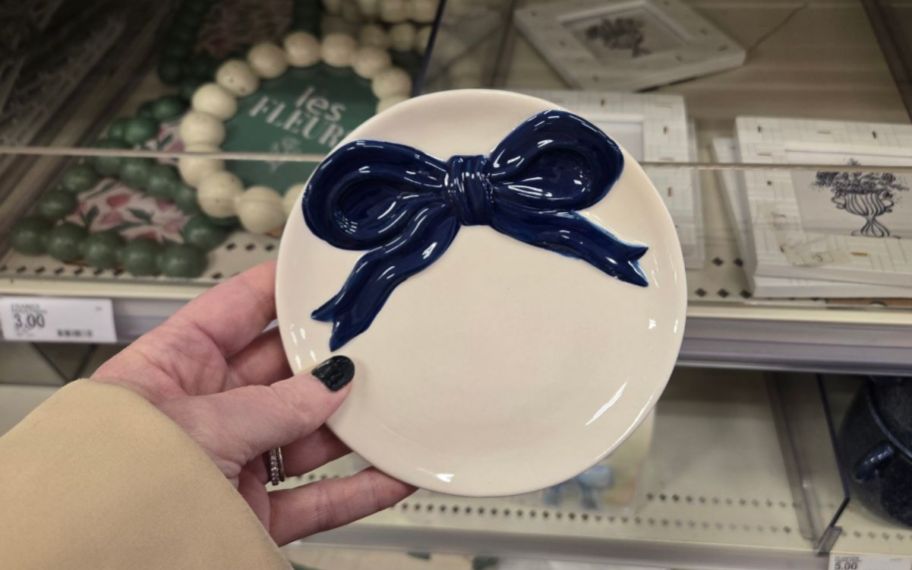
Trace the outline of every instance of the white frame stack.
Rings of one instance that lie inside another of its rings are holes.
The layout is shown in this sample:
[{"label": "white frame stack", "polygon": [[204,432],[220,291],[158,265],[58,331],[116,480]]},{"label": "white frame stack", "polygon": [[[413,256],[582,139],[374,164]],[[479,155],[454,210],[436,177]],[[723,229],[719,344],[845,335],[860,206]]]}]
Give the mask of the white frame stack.
[{"label": "white frame stack", "polygon": [[[747,54],[744,49],[705,18],[679,0],[569,0],[564,2],[528,6],[515,10],[514,18],[515,25],[557,72],[572,86],[585,89],[611,89],[617,91],[634,91],[721,71],[742,65]],[[678,46],[637,57],[619,58],[608,63],[601,60],[567,28],[567,23],[586,18],[596,19],[620,15],[628,17],[631,11],[642,11],[657,20],[673,34]]]}]

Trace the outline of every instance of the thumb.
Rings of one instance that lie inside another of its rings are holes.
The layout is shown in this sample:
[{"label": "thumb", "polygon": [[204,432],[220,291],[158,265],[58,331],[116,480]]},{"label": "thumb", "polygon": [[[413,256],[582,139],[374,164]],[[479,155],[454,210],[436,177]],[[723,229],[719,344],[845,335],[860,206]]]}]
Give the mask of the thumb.
[{"label": "thumb", "polygon": [[186,431],[208,454],[228,478],[234,478],[243,466],[269,449],[286,445],[307,435],[319,428],[338,408],[349,392],[349,384],[354,375],[354,363],[346,356],[334,356],[316,367],[308,374],[300,374],[270,385],[250,385],[211,395],[192,397],[164,402],[159,408]]}]

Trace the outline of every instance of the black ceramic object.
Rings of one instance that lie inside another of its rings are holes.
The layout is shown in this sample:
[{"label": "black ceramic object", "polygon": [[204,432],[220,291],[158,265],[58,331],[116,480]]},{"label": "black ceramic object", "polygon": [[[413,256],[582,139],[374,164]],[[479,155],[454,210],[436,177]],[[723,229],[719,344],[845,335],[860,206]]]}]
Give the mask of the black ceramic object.
[{"label": "black ceramic object", "polygon": [[839,435],[843,462],[853,486],[853,495],[871,510],[908,526],[912,526],[912,379],[886,378],[868,381],[859,389],[843,421]]}]

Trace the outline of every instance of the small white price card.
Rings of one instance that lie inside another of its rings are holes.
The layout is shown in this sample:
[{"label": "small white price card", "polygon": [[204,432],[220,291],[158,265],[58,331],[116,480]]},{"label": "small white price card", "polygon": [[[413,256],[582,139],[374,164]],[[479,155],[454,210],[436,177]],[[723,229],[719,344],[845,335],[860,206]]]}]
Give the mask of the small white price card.
[{"label": "small white price card", "polygon": [[24,297],[0,297],[0,322],[5,340],[35,342],[114,343],[117,339],[115,330],[112,303],[109,299]]},{"label": "small white price card", "polygon": [[828,570],[908,570],[912,569],[912,558],[904,557],[895,557],[880,555],[858,555],[836,554],[830,553]]}]

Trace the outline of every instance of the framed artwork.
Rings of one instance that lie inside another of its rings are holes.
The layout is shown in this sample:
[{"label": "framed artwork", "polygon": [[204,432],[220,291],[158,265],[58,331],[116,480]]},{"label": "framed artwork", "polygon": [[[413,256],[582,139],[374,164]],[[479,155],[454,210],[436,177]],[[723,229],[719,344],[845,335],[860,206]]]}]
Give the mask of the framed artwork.
[{"label": "framed artwork", "polygon": [[[823,170],[754,170],[744,172],[744,185],[751,223],[751,233],[757,264],[756,274],[908,287],[912,276],[912,174],[884,171],[883,166],[912,167],[912,125],[740,117],[736,121],[739,153],[743,162],[781,164],[832,164],[834,168]],[[878,165],[869,172],[860,167],[865,165]],[[841,165],[852,170],[840,170]]]},{"label": "framed artwork", "polygon": [[[772,277],[756,274],[757,263],[752,241],[749,208],[743,184],[743,173],[731,170],[717,172],[717,178],[727,212],[734,228],[734,235],[754,297],[785,298],[799,297],[840,298],[874,297],[893,298],[912,298],[912,288],[811,279]],[[724,163],[740,162],[736,139],[729,137],[718,137],[713,139],[713,152],[716,161]]]},{"label": "framed artwork", "polygon": [[[593,91],[535,90],[526,93],[552,102],[589,120],[613,138],[639,161],[687,162],[692,159],[691,133],[689,129],[683,97],[675,95],[648,95]],[[702,211],[699,188],[695,172],[687,169],[643,167],[659,192],[672,216],[682,247],[686,268],[701,268],[705,257],[702,230]]]},{"label": "framed artwork", "polygon": [[716,27],[680,0],[570,0],[526,7],[515,10],[514,20],[518,29],[568,83],[576,88],[635,91],[740,66],[745,60],[745,50]]}]

